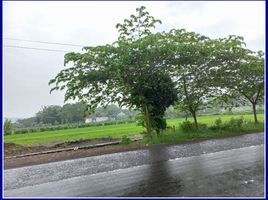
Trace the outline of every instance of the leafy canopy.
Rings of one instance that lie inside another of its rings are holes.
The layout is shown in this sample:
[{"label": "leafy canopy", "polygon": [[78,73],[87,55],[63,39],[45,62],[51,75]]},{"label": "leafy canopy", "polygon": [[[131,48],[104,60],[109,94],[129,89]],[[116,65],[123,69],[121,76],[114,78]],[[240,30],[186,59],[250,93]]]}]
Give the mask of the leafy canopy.
[{"label": "leafy canopy", "polygon": [[[124,20],[124,24],[116,24],[120,35],[118,41],[108,45],[84,48],[85,53],[69,53],[65,55],[65,66],[69,64],[73,65],[63,70],[53,79],[48,84],[55,84],[51,91],[56,90],[66,90],[65,96],[65,100],[76,99],[85,103],[89,106],[89,110],[93,110],[99,106],[104,106],[113,103],[117,103],[121,106],[131,107],[143,111],[145,118],[147,131],[150,135],[152,124],[150,114],[152,111],[151,107],[159,108],[161,111],[167,107],[175,101],[174,92],[164,94],[166,98],[169,102],[153,100],[148,96],[148,91],[153,92],[159,97],[163,95],[163,90],[157,90],[152,88],[160,88],[166,85],[160,85],[163,81],[158,82],[158,79],[169,81],[167,91],[173,90],[174,86],[171,79],[168,79],[167,61],[170,55],[168,45],[165,45],[165,39],[162,34],[152,34],[150,29],[154,28],[156,23],[161,23],[161,20],[156,20],[145,10],[145,6],[137,9],[137,15],[131,15],[129,20]],[[171,94],[170,98],[166,97]]]}]

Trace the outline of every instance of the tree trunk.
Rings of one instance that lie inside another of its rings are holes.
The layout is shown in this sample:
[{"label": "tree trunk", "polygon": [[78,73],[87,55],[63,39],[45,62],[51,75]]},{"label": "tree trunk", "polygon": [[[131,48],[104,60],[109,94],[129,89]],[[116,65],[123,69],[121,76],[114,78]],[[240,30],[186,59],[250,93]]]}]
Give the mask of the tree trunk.
[{"label": "tree trunk", "polygon": [[254,120],[255,123],[258,123],[256,109],[256,104],[254,103],[252,103],[253,108]]},{"label": "tree trunk", "polygon": [[191,113],[194,119],[194,123],[197,130],[198,129],[198,125],[197,121],[196,112],[192,110]]},{"label": "tree trunk", "polygon": [[151,129],[151,125],[149,116],[148,107],[145,103],[143,106],[144,113],[144,117],[147,133],[150,138],[151,136],[151,131],[152,133]]}]

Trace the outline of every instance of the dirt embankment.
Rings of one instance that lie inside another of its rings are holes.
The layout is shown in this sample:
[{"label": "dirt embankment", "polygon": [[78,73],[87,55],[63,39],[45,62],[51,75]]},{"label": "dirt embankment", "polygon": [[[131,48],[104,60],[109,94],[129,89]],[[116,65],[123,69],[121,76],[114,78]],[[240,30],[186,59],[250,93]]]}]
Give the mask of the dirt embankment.
[{"label": "dirt embankment", "polygon": [[[63,142],[51,142],[39,144],[31,145],[22,145],[11,143],[4,143],[4,167],[5,169],[39,164],[58,161],[72,159],[105,154],[112,153],[121,152],[131,150],[136,150],[147,146],[144,144],[139,144],[138,142],[134,142],[128,145],[123,145],[119,144],[117,145],[105,146],[97,148],[79,149],[79,147],[90,145],[100,144],[101,143],[114,142],[119,141],[111,138],[102,138],[100,139],[94,139],[73,141]],[[64,149],[67,148],[74,148],[70,151],[64,151],[52,153],[28,156],[24,157],[11,158],[9,157],[25,154],[54,150],[60,149]]]},{"label": "dirt embankment", "polygon": [[25,154],[40,152],[45,151],[61,149],[70,148],[75,148],[83,146],[92,145],[103,143],[112,142],[118,141],[118,140],[110,138],[100,138],[98,139],[84,139],[72,141],[55,141],[40,143],[35,144],[31,145],[22,145],[11,143],[4,143],[4,156],[7,157]]}]

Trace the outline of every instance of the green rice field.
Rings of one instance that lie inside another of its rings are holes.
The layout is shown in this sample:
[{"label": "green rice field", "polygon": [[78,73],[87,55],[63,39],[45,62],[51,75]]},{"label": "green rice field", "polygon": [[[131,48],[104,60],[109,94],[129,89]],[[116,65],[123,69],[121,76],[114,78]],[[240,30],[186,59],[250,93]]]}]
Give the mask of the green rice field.
[{"label": "green rice field", "polygon": [[[103,138],[105,137],[120,138],[124,135],[130,136],[139,134],[146,129],[133,123],[127,123],[129,124],[108,125],[104,126],[100,126],[81,128],[68,129],[60,130],[39,132],[19,134],[10,135],[4,136],[4,142],[10,142],[18,144],[30,144],[46,142],[53,141],[63,141],[84,139]],[[198,123],[204,123],[208,125],[212,125],[216,119],[221,118],[223,122],[229,120],[232,118],[239,118],[242,116],[244,117],[244,119],[253,121],[253,115],[211,115],[212,116],[202,116],[198,117]],[[175,119],[168,119],[167,122],[169,126],[179,127],[179,123],[185,120],[184,118],[179,118]],[[263,122],[264,118],[264,114],[258,114],[258,120]],[[193,120],[190,117],[189,120]]]}]

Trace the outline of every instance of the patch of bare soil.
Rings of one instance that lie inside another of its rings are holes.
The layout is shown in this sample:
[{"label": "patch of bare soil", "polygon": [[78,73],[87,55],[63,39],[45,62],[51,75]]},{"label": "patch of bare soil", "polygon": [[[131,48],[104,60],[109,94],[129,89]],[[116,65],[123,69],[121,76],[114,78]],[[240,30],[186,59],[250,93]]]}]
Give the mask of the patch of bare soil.
[{"label": "patch of bare soil", "polygon": [[118,141],[118,139],[108,138],[99,138],[95,139],[83,139],[71,141],[64,141],[66,142],[58,141],[53,141],[45,142],[38,145],[49,147],[49,150],[54,149],[59,149],[73,147],[79,147],[88,145],[92,145],[97,144],[111,142]]},{"label": "patch of bare soil", "polygon": [[[114,145],[95,148],[87,149],[80,149],[76,150],[53,153],[46,154],[36,155],[24,157],[4,159],[4,169],[14,168],[32,165],[34,165],[52,162],[66,160],[86,157],[112,153],[127,151],[135,150],[143,148],[147,148],[145,144],[141,144],[137,142],[134,142],[128,145]],[[29,147],[24,147],[20,145],[15,145],[16,149],[19,150],[23,150],[27,151]],[[17,152],[19,151],[14,151],[9,148],[5,148],[5,157],[7,157],[6,152],[9,152],[12,156],[11,152]],[[5,144],[5,147],[14,147],[14,144]]]},{"label": "patch of bare soil", "polygon": [[39,152],[51,150],[61,149],[68,148],[78,147],[103,143],[118,141],[118,140],[111,138],[99,138],[97,139],[84,139],[72,141],[54,141],[41,143],[37,143],[32,145],[22,145],[11,143],[4,143],[4,157],[8,157],[13,156],[25,154]]},{"label": "patch of bare soil", "polygon": [[4,143],[4,155],[5,157],[9,156],[25,154],[30,153],[44,151],[49,149],[48,147],[40,145],[38,146],[25,146],[17,144],[11,143]]}]

